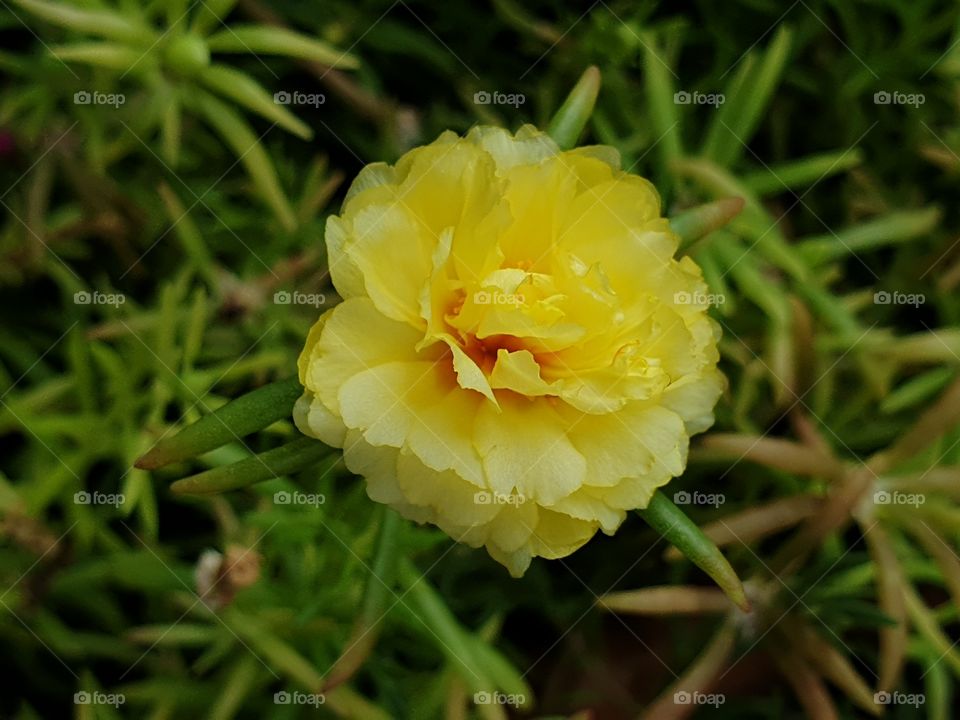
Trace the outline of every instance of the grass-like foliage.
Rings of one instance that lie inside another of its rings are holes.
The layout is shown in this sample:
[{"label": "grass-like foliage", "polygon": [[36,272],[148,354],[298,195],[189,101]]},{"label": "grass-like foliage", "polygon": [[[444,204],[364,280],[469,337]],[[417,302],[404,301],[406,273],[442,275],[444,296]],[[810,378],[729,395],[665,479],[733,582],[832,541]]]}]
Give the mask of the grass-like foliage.
[{"label": "grass-like foliage", "polygon": [[[960,170],[960,10],[950,3],[738,0],[729,3],[424,1],[12,0],[0,3],[0,653],[0,718],[484,718],[758,718],[953,717],[960,670],[960,252],[956,187]],[[728,385],[713,429],[693,442],[688,469],[662,497],[695,522],[726,559],[713,577],[740,577],[752,611],[744,612],[660,534],[683,544],[664,517],[631,517],[615,537],[598,537],[569,558],[535,564],[517,581],[486,556],[372,502],[335,451],[301,437],[290,419],[298,354],[312,322],[338,300],[327,271],[323,227],[359,167],[479,123],[515,128],[527,121],[549,131],[561,144],[602,143],[619,149],[624,167],[653,181],[707,281]]]}]

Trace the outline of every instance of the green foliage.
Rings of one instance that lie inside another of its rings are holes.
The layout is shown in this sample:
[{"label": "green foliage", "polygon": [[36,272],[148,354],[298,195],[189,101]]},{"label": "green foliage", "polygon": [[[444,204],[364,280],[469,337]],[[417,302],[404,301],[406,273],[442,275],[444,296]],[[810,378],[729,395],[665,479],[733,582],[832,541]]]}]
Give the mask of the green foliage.
[{"label": "green foliage", "polygon": [[[143,8],[128,4],[114,9],[89,9],[40,0],[15,0],[16,5],[43,21],[63,30],[70,42],[44,47],[83,87],[74,94],[75,104],[98,104],[99,98],[118,109],[128,106],[130,114],[105,125],[103,113],[95,120],[101,132],[127,128],[149,153],[152,139],[159,132],[163,161],[174,171],[180,161],[185,111],[196,114],[231,148],[284,228],[292,231],[298,224],[267,153],[263,149],[256,134],[240,114],[218,99],[218,95],[307,141],[313,132],[287,108],[289,92],[281,89],[272,94],[247,73],[212,61],[211,53],[249,53],[257,57],[275,55],[301,59],[331,67],[357,67],[357,59],[318,40],[281,28],[253,25],[234,28],[223,23],[235,2],[203,3],[186,9],[178,3],[158,3]],[[71,68],[73,64],[87,65],[95,71],[81,76]],[[124,149],[109,153],[111,162]],[[128,100],[126,85],[135,87]],[[77,40],[88,35],[99,40]]]},{"label": "green foliage", "polygon": [[[507,717],[504,707],[471,703],[475,691],[523,695],[534,716],[559,717],[589,708],[602,718],[636,717],[694,669],[731,669],[718,717],[788,717],[800,702],[770,669],[809,680],[845,718],[864,711],[863,688],[839,665],[810,663],[811,653],[844,658],[872,691],[894,676],[902,693],[924,693],[926,717],[948,718],[960,668],[955,642],[960,448],[955,384],[960,356],[956,182],[960,161],[960,12],[940,3],[810,1],[790,7],[770,0],[686,4],[615,1],[582,8],[541,0],[529,3],[242,2],[12,0],[0,9],[0,74],[0,318],[0,631],[6,687],[0,706],[3,717]],[[746,208],[730,226],[686,246],[715,294],[729,391],[718,409],[717,433],[694,447],[688,472],[668,490],[724,493],[723,507],[686,507],[744,579],[755,613],[695,621],[614,617],[593,608],[605,592],[709,582],[690,562],[665,562],[658,534],[636,518],[562,562],[537,562],[523,580],[512,580],[488,558],[374,504],[333,454],[302,470],[293,423],[268,416],[222,446],[148,472],[133,463],[154,446],[238,397],[293,375],[310,324],[337,300],[325,268],[322,228],[360,164],[395,158],[411,145],[481,122],[547,125],[586,68],[602,71],[597,105],[585,128],[575,109],[596,91],[589,78],[556,132],[564,141],[615,145],[626,167],[655,181],[676,227],[710,227],[711,218],[690,210],[705,202],[741,196]],[[719,537],[751,511],[792,518],[745,540]],[[209,498],[172,493],[172,482],[190,475],[193,483],[244,486]],[[123,706],[73,704],[76,692],[123,693]],[[324,693],[323,706],[274,704],[276,692]],[[925,495],[919,507],[870,503],[883,491]],[[518,106],[475,104],[479,91],[523,94]],[[876,104],[881,92],[924,95],[923,104]],[[674,94],[724,95],[723,104],[678,103]],[[922,305],[876,301],[875,293],[923,296]],[[275,93],[302,93],[312,104],[282,105]]]}]

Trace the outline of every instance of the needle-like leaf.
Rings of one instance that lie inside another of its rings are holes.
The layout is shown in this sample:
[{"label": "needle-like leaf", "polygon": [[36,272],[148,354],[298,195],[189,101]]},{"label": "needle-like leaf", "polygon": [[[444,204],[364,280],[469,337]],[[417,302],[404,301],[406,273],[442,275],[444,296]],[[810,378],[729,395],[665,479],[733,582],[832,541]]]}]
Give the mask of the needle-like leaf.
[{"label": "needle-like leaf", "polygon": [[750,604],[746,597],[742,583],[736,573],[719,550],[687,516],[662,493],[658,490],[654,494],[646,508],[638,511],[647,523],[668,541],[675,546],[693,563],[709,575],[736,605],[746,612],[750,611]]},{"label": "needle-like leaf", "polygon": [[200,92],[193,99],[197,108],[207,122],[228,144],[243,164],[266,202],[271,207],[286,230],[291,231],[297,227],[296,217],[281,186],[272,162],[259,140],[248,124],[240,115],[227,105],[208,93]]},{"label": "needle-like leaf", "polygon": [[234,25],[209,37],[208,44],[210,51],[228,53],[252,53],[260,55],[280,55],[319,63],[326,66],[347,69],[359,68],[359,61],[356,57],[325,43],[288,29],[263,25]]},{"label": "needle-like leaf", "polygon": [[601,77],[600,70],[595,66],[590,66],[585,71],[549,124],[546,132],[554,139],[561,148],[568,149],[575,147],[579,138],[587,124],[592,113],[600,87]]},{"label": "needle-like leaf", "polygon": [[302,437],[280,447],[232,464],[218,467],[190,477],[184,478],[173,483],[170,488],[174,493],[203,495],[214,494],[237,489],[292,473],[317,463],[330,453],[330,449],[325,445],[311,438]]},{"label": "needle-like leaf", "polygon": [[685,211],[675,216],[670,219],[670,226],[681,238],[680,250],[684,249],[711,232],[724,226],[740,213],[744,206],[744,199],[737,197],[731,197],[704,204]]},{"label": "needle-like leaf", "polygon": [[247,74],[222,65],[211,65],[200,72],[199,79],[207,88],[233,100],[242,106],[264,117],[305,140],[311,139],[313,134],[310,128],[282,105],[261,86]]},{"label": "needle-like leaf", "polygon": [[131,22],[121,14],[113,11],[84,9],[62,2],[50,2],[43,0],[12,0],[13,4],[28,10],[36,16],[61,27],[80,33],[87,33],[97,36],[149,46],[155,42],[156,33],[144,26]]},{"label": "needle-like leaf", "polygon": [[290,417],[295,402],[303,391],[296,377],[262,387],[232,401],[171,437],[161,440],[135,463],[137,468],[153,469],[197,456],[261,429],[280,419]]},{"label": "needle-like leaf", "polygon": [[51,52],[59,59],[65,62],[75,62],[108,69],[124,71],[138,64],[144,57],[143,53],[125,44],[114,42],[84,42],[52,47]]}]

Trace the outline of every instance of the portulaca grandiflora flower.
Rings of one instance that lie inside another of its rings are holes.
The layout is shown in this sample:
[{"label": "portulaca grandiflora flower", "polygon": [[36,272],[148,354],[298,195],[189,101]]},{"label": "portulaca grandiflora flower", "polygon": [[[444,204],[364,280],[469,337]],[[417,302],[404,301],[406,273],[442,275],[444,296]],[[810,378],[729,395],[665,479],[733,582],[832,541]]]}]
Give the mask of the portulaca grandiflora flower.
[{"label": "portulaca grandiflora flower", "polygon": [[486,550],[515,576],[523,575],[533,557],[561,558],[578,549],[599,530],[612,535],[630,510],[645,507],[656,490],[685,469],[690,435],[708,429],[724,382],[717,366],[718,327],[707,315],[707,290],[699,268],[689,257],[675,258],[679,239],[662,216],[658,194],[649,181],[621,170],[616,150],[600,146],[563,151],[545,134],[528,125],[515,134],[493,127],[474,128],[464,138],[447,131],[431,144],[408,151],[394,166],[376,162],[364,168],[351,186],[340,214],[328,219],[326,237],[332,281],[344,301],[323,314],[310,332],[298,366],[305,392],[294,413],[301,431],[343,450],[347,468],[365,479],[368,495],[415,521],[433,523],[457,540]]}]

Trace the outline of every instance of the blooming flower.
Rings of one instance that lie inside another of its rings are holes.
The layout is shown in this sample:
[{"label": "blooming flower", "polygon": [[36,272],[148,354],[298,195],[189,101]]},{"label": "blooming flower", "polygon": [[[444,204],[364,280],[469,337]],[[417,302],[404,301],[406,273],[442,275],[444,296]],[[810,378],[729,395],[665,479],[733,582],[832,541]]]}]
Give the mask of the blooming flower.
[{"label": "blooming flower", "polygon": [[436,524],[455,539],[486,550],[515,576],[523,575],[533,557],[558,558],[572,553],[600,530],[613,535],[629,510],[646,506],[655,490],[684,471],[690,434],[708,429],[724,380],[716,367],[718,328],[706,313],[706,289],[699,267],[689,258],[674,259],[679,240],[660,213],[659,197],[649,181],[621,170],[616,150],[602,146],[563,151],[546,135],[528,125],[514,135],[494,127],[474,128],[464,139],[448,131],[429,145],[409,151],[393,166],[378,162],[364,168],[351,186],[340,214],[327,220],[326,236],[332,280],[344,302],[324,313],[310,332],[298,366],[305,392],[295,408],[296,425],[306,434],[343,449],[346,467],[365,478],[369,496],[413,520]]}]

